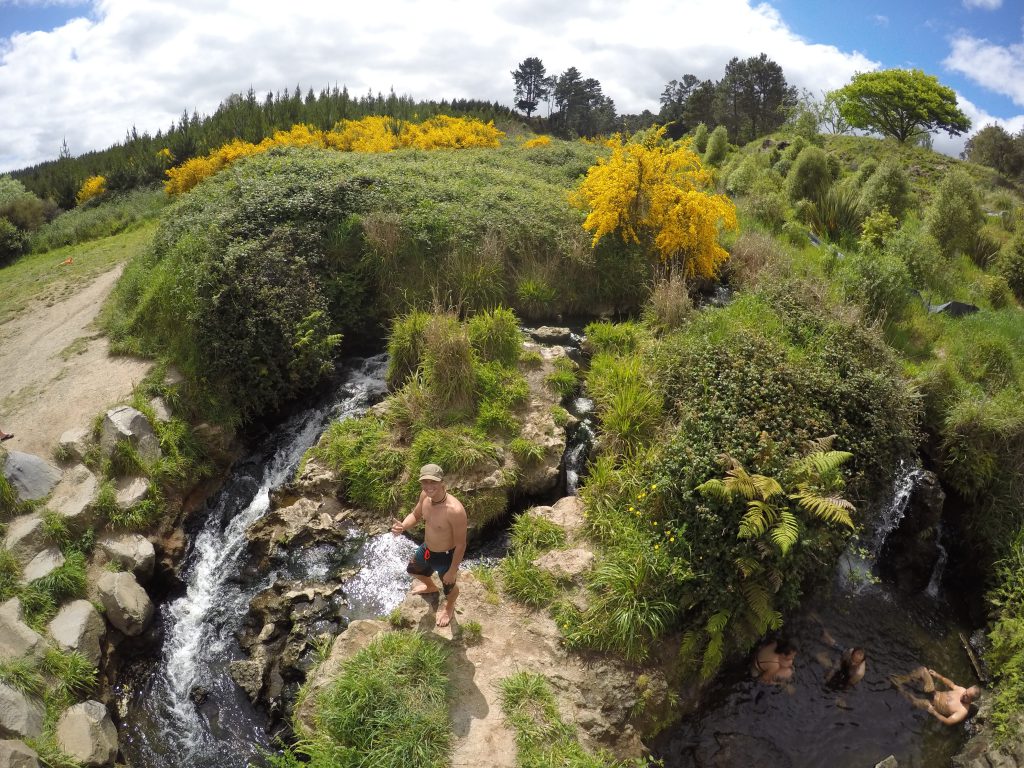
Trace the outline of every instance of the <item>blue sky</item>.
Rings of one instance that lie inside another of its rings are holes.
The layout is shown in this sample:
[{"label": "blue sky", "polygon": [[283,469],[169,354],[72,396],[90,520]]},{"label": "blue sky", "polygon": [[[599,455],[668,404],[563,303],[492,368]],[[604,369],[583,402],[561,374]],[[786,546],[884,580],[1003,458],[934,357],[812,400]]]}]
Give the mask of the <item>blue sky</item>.
[{"label": "blue sky", "polygon": [[[291,0],[285,5],[269,0],[0,0],[0,172],[54,158],[65,138],[74,155],[120,141],[131,127],[150,132],[165,128],[185,110],[211,113],[226,96],[252,87],[260,94],[300,84],[305,88],[346,84],[353,93],[394,90],[420,98],[482,98],[512,103],[511,69],[527,56],[539,56],[552,74],[572,66],[600,81],[621,112],[656,111],[664,83],[687,73],[718,80],[728,59],[765,53],[781,65],[790,83],[816,94],[844,85],[855,72],[890,67],[919,67],[955,89],[976,130],[996,120],[1013,132],[1024,129],[1024,1],[1015,0],[934,0],[930,2],[827,2],[804,0],[437,0],[377,0],[369,4]],[[935,137],[935,148],[956,155],[967,138]]]}]

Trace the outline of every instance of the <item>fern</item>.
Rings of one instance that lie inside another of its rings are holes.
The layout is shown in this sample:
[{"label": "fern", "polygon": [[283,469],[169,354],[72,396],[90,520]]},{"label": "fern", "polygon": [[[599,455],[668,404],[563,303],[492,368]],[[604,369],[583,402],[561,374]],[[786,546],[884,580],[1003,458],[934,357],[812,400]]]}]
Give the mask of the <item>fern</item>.
[{"label": "fern", "polygon": [[789,510],[783,510],[780,514],[779,519],[770,531],[770,536],[772,540],[779,548],[784,557],[793,545],[797,543],[799,536],[800,529],[798,520]]},{"label": "fern", "polygon": [[839,497],[822,497],[810,490],[803,489],[789,497],[796,501],[799,507],[805,510],[813,516],[828,523],[841,524],[853,530],[854,526],[851,514],[856,509],[850,502]]}]

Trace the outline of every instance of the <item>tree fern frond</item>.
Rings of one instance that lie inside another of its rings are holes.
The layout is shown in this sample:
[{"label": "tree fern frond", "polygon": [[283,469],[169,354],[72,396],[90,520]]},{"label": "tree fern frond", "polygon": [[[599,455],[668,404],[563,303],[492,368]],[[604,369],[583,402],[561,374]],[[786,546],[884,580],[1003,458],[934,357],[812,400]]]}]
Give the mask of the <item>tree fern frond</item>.
[{"label": "tree fern frond", "polygon": [[700,485],[695,489],[701,494],[712,499],[722,502],[727,502],[731,500],[731,496],[726,488],[725,484],[720,479],[711,479]]},{"label": "tree fern frond", "polygon": [[787,554],[789,550],[799,539],[799,523],[796,517],[788,510],[783,510],[779,516],[778,520],[772,527],[770,531],[770,536],[772,540],[779,548],[783,557]]},{"label": "tree fern frond", "polygon": [[705,633],[700,631],[688,630],[682,636],[678,656],[682,659],[695,661],[705,637]]},{"label": "tree fern frond", "polygon": [[[739,538],[756,538],[761,536],[770,526],[774,518],[774,511],[762,501],[748,501],[746,512],[740,521],[738,534]],[[771,512],[771,519],[767,517],[766,512]]]},{"label": "tree fern frond", "polygon": [[783,582],[783,573],[777,568],[772,567],[767,570],[764,579],[773,593],[777,593],[781,587]]},{"label": "tree fern frond", "polygon": [[734,497],[739,496],[746,500],[756,499],[757,495],[755,486],[750,475],[741,465],[737,464],[726,473],[726,477],[724,483],[728,492]]},{"label": "tree fern frond", "polygon": [[793,469],[796,474],[801,477],[810,477],[815,476],[820,477],[828,475],[853,458],[853,454],[845,451],[826,451],[808,455],[794,462]]},{"label": "tree fern frond", "polygon": [[742,556],[735,558],[734,563],[737,568],[743,577],[747,578],[760,571],[763,567],[759,561],[754,558],[747,556]]},{"label": "tree fern frond", "polygon": [[722,610],[712,615],[708,620],[706,627],[707,632],[710,634],[722,633],[727,625],[731,616],[731,612],[727,610]]},{"label": "tree fern frond", "polygon": [[819,438],[806,441],[805,446],[805,455],[820,453],[831,451],[834,443],[837,438],[837,433]]},{"label": "tree fern frond", "polygon": [[853,530],[854,526],[851,515],[855,510],[854,506],[848,501],[839,497],[824,497],[807,490],[791,495],[792,499],[796,500],[798,505],[813,516],[832,524],[838,523]]},{"label": "tree fern frond", "polygon": [[773,478],[762,475],[756,474],[751,476],[751,480],[761,499],[768,501],[778,496],[784,496],[784,491],[781,485]]},{"label": "tree fern frond", "polygon": [[720,632],[711,635],[705,651],[701,671],[702,678],[706,680],[711,678],[721,665],[724,655],[723,651],[724,645],[724,635]]}]

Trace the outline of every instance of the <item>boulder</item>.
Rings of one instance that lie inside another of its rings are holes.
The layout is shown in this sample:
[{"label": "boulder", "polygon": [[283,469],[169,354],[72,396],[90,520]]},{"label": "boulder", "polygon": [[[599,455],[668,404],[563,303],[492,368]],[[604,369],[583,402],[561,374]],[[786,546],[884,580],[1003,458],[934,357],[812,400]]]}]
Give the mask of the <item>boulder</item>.
[{"label": "boulder", "polygon": [[38,754],[23,742],[16,740],[0,740],[0,768],[39,768]]},{"label": "boulder", "polygon": [[569,550],[552,550],[535,559],[533,563],[537,568],[553,576],[556,580],[565,581],[579,581],[581,576],[590,571],[594,560],[594,553],[585,549],[573,549]]},{"label": "boulder", "polygon": [[153,616],[154,606],[146,592],[140,585],[132,573],[106,571],[97,581],[96,586],[101,601],[104,606],[108,621],[117,629],[129,636],[138,636],[147,628]]},{"label": "boulder", "polygon": [[42,732],[44,717],[44,710],[40,703],[29,698],[17,690],[0,682],[0,738],[17,739],[39,737]]},{"label": "boulder", "polygon": [[880,575],[886,580],[894,583],[901,589],[911,592],[922,592],[928,585],[939,556],[939,528],[941,524],[945,495],[938,478],[932,471],[918,470],[908,497],[902,517],[897,520],[896,527],[886,537],[881,547],[878,562]]},{"label": "boulder", "polygon": [[93,605],[88,600],[76,600],[63,606],[48,626],[49,634],[61,649],[68,652],[75,651],[87,658],[93,666],[98,666],[101,658],[101,643],[106,632],[106,623]]},{"label": "boulder", "polygon": [[50,547],[40,552],[24,567],[23,574],[23,581],[29,582],[42,578],[50,574],[65,563],[65,558],[59,549],[55,547]]},{"label": "boulder", "polygon": [[3,469],[4,474],[22,501],[40,500],[50,494],[61,478],[60,470],[47,461],[35,455],[16,451],[9,451]]},{"label": "boulder", "polygon": [[155,563],[155,550],[153,544],[145,537],[136,533],[128,533],[116,535],[106,535],[96,543],[97,560],[100,565],[110,562],[118,563],[126,570],[131,571],[140,582],[146,582],[153,575]]},{"label": "boulder", "polygon": [[169,422],[172,417],[172,412],[166,401],[161,397],[155,397],[150,400],[150,405],[154,413],[155,418],[160,422],[165,423]]},{"label": "boulder", "polygon": [[111,456],[117,443],[123,441],[128,441],[136,450],[143,461],[150,462],[158,460],[161,456],[159,442],[152,427],[144,414],[136,409],[128,406],[121,406],[107,411],[103,422],[100,443],[104,456]]},{"label": "boulder", "polygon": [[250,660],[239,660],[229,663],[229,674],[248,696],[251,701],[257,701],[263,686],[263,669],[260,663]]},{"label": "boulder", "polygon": [[577,536],[581,531],[585,521],[584,516],[584,503],[578,496],[567,496],[558,500],[553,506],[532,508],[531,513],[541,516],[562,527],[565,531],[570,540]]},{"label": "boulder", "polygon": [[0,605],[0,660],[19,658],[30,656],[41,657],[45,651],[45,640],[22,620],[20,602],[18,598],[12,598]]},{"label": "boulder", "polygon": [[573,342],[571,329],[564,327],[558,327],[542,326],[528,331],[529,335],[538,343],[550,345],[559,345]]},{"label": "boulder", "polygon": [[116,503],[119,508],[123,510],[130,509],[145,499],[149,493],[149,480],[143,477],[131,477],[118,480],[116,484]]},{"label": "boulder", "polygon": [[4,547],[14,553],[22,562],[26,562],[42,549],[46,541],[41,515],[34,514],[19,516],[9,523],[4,541]]},{"label": "boulder", "polygon": [[100,516],[92,506],[99,487],[98,480],[89,469],[82,464],[78,464],[66,471],[61,481],[57,486],[47,506],[59,514],[70,529],[80,533],[95,526]]},{"label": "boulder", "polygon": [[118,750],[117,731],[104,705],[98,701],[90,700],[72,706],[63,713],[58,721],[56,729],[56,740],[60,749],[83,766],[92,767],[111,765],[114,761]]},{"label": "boulder", "polygon": [[83,461],[91,443],[91,430],[84,428],[78,428],[65,431],[60,437],[58,441],[58,448],[72,460]]},{"label": "boulder", "polygon": [[898,768],[899,765],[897,760],[894,755],[889,755],[884,759],[880,762],[876,763],[875,768]]}]

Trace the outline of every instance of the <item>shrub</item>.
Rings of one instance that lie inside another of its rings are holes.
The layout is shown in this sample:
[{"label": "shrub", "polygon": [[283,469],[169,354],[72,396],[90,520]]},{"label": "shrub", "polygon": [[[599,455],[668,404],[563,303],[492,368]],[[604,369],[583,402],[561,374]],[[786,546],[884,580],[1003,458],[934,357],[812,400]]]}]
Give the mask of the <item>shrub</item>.
[{"label": "shrub", "polygon": [[29,240],[28,235],[19,229],[6,218],[0,218],[0,267],[12,262],[28,251]]},{"label": "shrub", "polygon": [[128,231],[156,218],[168,205],[168,197],[160,190],[143,189],[125,193],[111,193],[104,198],[102,205],[86,205],[61,214],[32,234],[31,249],[35,252],[42,252]]},{"label": "shrub", "polygon": [[708,139],[703,158],[703,162],[708,165],[715,166],[720,165],[725,159],[729,150],[728,135],[727,128],[723,125],[718,125],[711,133]]},{"label": "shrub", "polygon": [[835,185],[828,188],[821,197],[806,207],[806,213],[810,227],[821,237],[827,238],[837,243],[845,238],[853,238],[859,235],[863,217],[855,190],[845,185]]},{"label": "shrub", "polygon": [[927,229],[939,243],[944,256],[948,258],[958,252],[969,253],[973,242],[983,220],[978,197],[972,178],[964,171],[954,168],[944,176],[926,213],[925,220]]},{"label": "shrub", "polygon": [[801,152],[794,163],[786,179],[786,188],[789,199],[794,202],[801,199],[816,200],[820,199],[831,186],[831,177],[828,167],[827,156],[823,149],[811,146]]},{"label": "shrub", "polygon": [[77,205],[82,205],[89,201],[106,193],[106,178],[101,175],[89,177],[83,182],[76,195],[76,201]]},{"label": "shrub", "polygon": [[1013,301],[1013,293],[1006,279],[1001,275],[983,275],[980,280],[980,293],[993,309],[1001,309],[1010,305]]},{"label": "shrub", "polygon": [[909,224],[905,224],[887,240],[884,249],[886,254],[900,258],[907,266],[911,287],[921,289],[941,290],[944,286],[946,266],[938,243],[927,230]]},{"label": "shrub", "polygon": [[899,225],[897,218],[891,215],[886,207],[882,207],[866,217],[863,222],[860,243],[862,249],[881,249],[889,238],[897,229]]},{"label": "shrub", "polygon": [[452,736],[448,710],[449,685],[445,669],[447,651],[429,636],[409,631],[384,633],[346,662],[337,678],[318,696],[314,716],[315,727],[299,748],[315,767],[370,765],[380,768],[403,768],[414,765],[426,768],[441,768],[446,765]]},{"label": "shrub", "polygon": [[863,188],[864,185],[871,177],[879,167],[878,161],[874,157],[869,157],[858,166],[854,178],[854,183],[859,188]]},{"label": "shrub", "polygon": [[1018,233],[1001,251],[996,263],[996,269],[998,273],[1006,282],[1010,289],[1020,302],[1024,302],[1024,233]]},{"label": "shrub", "polygon": [[796,160],[801,153],[809,144],[803,136],[797,136],[783,152],[782,155],[776,163],[774,169],[783,177],[788,176]]},{"label": "shrub", "polygon": [[656,283],[643,310],[643,322],[657,333],[667,333],[680,327],[692,313],[694,308],[687,284],[677,271]]},{"label": "shrub", "polygon": [[706,123],[700,122],[693,131],[692,143],[694,151],[703,154],[706,150],[708,141],[709,133]]},{"label": "shrub", "polygon": [[475,412],[475,388],[474,355],[467,330],[454,315],[434,314],[428,322],[424,330],[423,368],[425,389],[431,401],[435,423],[450,423]]},{"label": "shrub", "polygon": [[749,230],[742,233],[732,246],[727,266],[730,282],[739,288],[747,288],[755,285],[760,274],[767,268],[777,266],[782,262],[784,255],[776,240],[772,237],[756,231]]},{"label": "shrub", "polygon": [[786,222],[788,202],[786,197],[783,178],[773,171],[759,176],[754,182],[745,201],[747,211],[759,222],[773,231],[779,231]]},{"label": "shrub", "polygon": [[865,211],[872,214],[884,209],[897,219],[901,219],[910,205],[910,187],[908,179],[900,166],[892,161],[886,161],[865,182],[861,191],[861,204]]},{"label": "shrub", "polygon": [[864,307],[866,317],[871,320],[881,319],[889,322],[899,319],[910,298],[911,278],[907,266],[901,259],[883,252],[869,250],[863,253],[847,256],[852,278],[847,286],[848,294]]},{"label": "shrub", "polygon": [[984,269],[989,267],[996,258],[1004,245],[1011,240],[1008,232],[986,222],[977,232],[968,252],[973,262],[978,266]]},{"label": "shrub", "polygon": [[518,361],[523,341],[518,319],[512,310],[499,307],[493,310],[486,310],[470,317],[468,329],[470,340],[480,359],[487,361],[495,361],[507,366],[514,366]]},{"label": "shrub", "polygon": [[732,195],[745,195],[751,190],[756,180],[767,171],[767,155],[760,153],[752,153],[744,156],[736,168],[729,173],[725,183],[726,190]]}]

